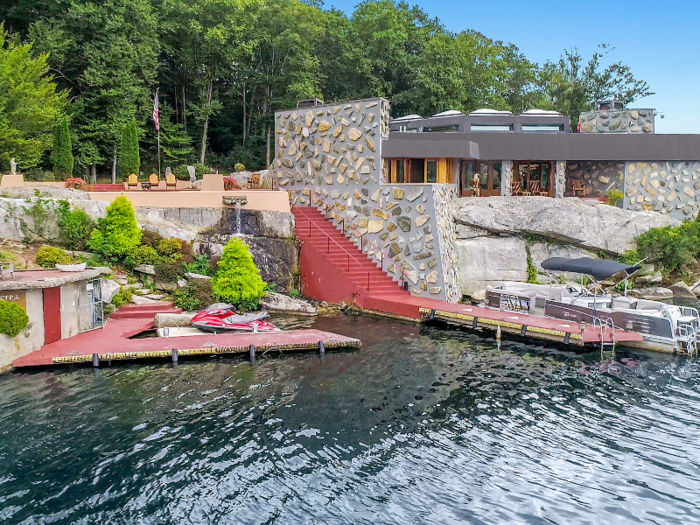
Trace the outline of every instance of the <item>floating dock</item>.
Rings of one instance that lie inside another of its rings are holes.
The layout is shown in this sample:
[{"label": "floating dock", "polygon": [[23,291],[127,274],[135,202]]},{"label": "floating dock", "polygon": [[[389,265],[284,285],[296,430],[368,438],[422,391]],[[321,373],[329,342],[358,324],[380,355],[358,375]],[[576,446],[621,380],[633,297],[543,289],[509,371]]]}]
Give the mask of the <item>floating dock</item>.
[{"label": "floating dock", "polygon": [[282,353],[306,351],[318,351],[322,342],[325,350],[345,348],[360,348],[360,340],[318,330],[302,330],[261,333],[226,334],[204,334],[195,336],[166,338],[154,337],[132,339],[136,335],[153,328],[153,322],[141,318],[111,319],[104,328],[81,334],[74,337],[46,345],[42,349],[15,360],[12,365],[16,368],[37,367],[69,364],[92,363],[96,354],[99,363],[130,360],[162,358],[172,359],[181,357],[232,354],[251,355],[251,345],[258,356],[267,351],[278,351]]}]

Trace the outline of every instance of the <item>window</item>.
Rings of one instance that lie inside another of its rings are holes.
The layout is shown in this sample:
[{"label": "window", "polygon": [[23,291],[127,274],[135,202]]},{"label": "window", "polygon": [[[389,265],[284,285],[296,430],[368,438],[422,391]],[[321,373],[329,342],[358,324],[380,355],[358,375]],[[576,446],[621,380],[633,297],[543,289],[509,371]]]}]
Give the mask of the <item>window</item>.
[{"label": "window", "polygon": [[513,132],[513,124],[470,124],[470,131],[475,132]]},{"label": "window", "polygon": [[409,183],[425,183],[425,159],[410,159],[410,178]]},{"label": "window", "polygon": [[501,176],[502,164],[494,162],[492,166],[492,186],[493,190],[500,192],[501,186]]},{"label": "window", "polygon": [[437,183],[438,162],[437,160],[427,160],[426,165],[426,183]]},{"label": "window", "polygon": [[392,182],[398,183],[400,184],[405,182],[405,160],[400,159],[395,161],[396,165],[396,172],[394,180]]},{"label": "window", "polygon": [[564,124],[522,124],[522,132],[554,133],[564,132]]}]

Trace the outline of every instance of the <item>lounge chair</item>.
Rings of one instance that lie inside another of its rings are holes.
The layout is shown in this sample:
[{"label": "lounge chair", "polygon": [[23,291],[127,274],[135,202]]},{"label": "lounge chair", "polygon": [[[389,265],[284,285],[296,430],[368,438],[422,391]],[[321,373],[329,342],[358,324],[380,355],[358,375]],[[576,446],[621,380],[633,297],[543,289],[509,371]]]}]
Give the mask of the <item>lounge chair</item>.
[{"label": "lounge chair", "polygon": [[5,262],[0,262],[0,279],[4,279],[6,275],[10,275],[12,279],[13,277],[14,279],[14,267],[13,263]]}]

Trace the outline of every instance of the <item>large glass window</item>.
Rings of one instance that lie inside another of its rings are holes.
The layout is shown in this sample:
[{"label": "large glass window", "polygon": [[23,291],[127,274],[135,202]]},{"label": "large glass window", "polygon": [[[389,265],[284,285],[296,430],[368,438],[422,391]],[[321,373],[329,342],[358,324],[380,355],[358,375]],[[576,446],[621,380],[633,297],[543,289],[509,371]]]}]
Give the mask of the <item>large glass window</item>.
[{"label": "large glass window", "polygon": [[403,159],[399,159],[395,161],[396,163],[396,172],[394,182],[401,184],[405,182],[405,162]]},{"label": "large glass window", "polygon": [[501,186],[501,176],[502,164],[493,162],[492,170],[492,190],[500,192]]},{"label": "large glass window", "polygon": [[410,159],[410,183],[425,183],[425,159]]},{"label": "large glass window", "polygon": [[480,185],[481,187],[482,193],[487,190],[488,190],[489,186],[489,163],[480,163],[479,166]]},{"label": "large glass window", "polygon": [[437,183],[437,170],[438,172],[437,160],[427,160],[426,165],[426,183]]}]

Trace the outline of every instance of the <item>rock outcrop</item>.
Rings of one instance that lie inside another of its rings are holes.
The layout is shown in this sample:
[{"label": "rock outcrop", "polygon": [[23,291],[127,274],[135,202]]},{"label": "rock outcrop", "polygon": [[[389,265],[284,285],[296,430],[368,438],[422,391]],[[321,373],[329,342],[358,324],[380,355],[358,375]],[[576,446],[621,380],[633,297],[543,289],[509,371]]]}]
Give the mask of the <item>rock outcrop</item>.
[{"label": "rock outcrop", "polygon": [[261,306],[268,311],[274,311],[307,316],[313,316],[318,314],[317,310],[311,304],[306,301],[294,298],[280,294],[267,291],[261,301]]},{"label": "rock outcrop", "polygon": [[476,291],[484,289],[489,285],[495,285],[503,280],[522,281],[527,281],[527,254],[525,241],[515,237],[502,238],[498,237],[482,237],[477,239],[463,240],[456,240],[455,249],[459,262],[459,280],[463,295],[471,295]]},{"label": "rock outcrop", "polygon": [[553,199],[546,197],[491,197],[487,198],[463,198],[455,201],[452,211],[455,223],[487,231],[492,234],[531,235],[580,246],[592,250],[602,250],[617,254],[635,248],[635,238],[651,228],[680,225],[679,221],[658,213],[642,211],[627,211],[595,201],[586,201],[576,198]]}]

